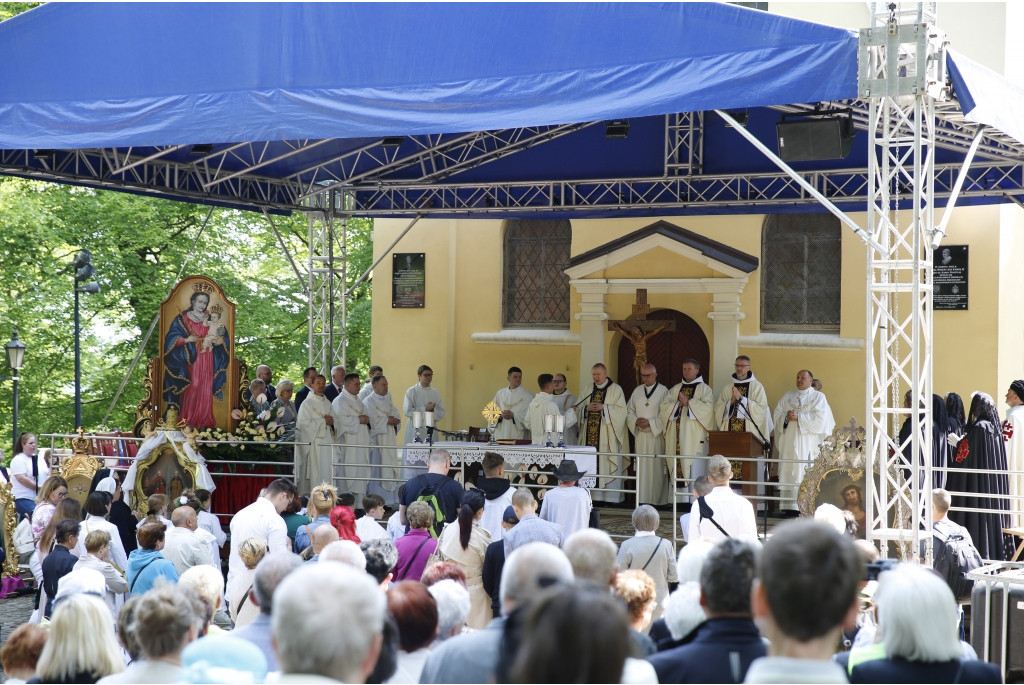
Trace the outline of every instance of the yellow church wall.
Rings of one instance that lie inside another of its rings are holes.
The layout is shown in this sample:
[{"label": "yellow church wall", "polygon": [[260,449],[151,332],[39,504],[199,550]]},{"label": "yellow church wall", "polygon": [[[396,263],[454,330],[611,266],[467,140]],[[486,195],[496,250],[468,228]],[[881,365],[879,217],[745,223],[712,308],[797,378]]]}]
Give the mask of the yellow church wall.
[{"label": "yellow church wall", "polygon": [[1021,257],[1024,253],[1024,211],[1015,205],[1006,205],[998,208],[1000,216],[998,334],[999,346],[998,367],[994,397],[1001,406],[1001,411],[1005,412],[1006,407],[1002,405],[1005,392],[1013,380],[1024,378],[1024,307],[1021,302],[1024,289],[1024,280],[1021,276]]}]

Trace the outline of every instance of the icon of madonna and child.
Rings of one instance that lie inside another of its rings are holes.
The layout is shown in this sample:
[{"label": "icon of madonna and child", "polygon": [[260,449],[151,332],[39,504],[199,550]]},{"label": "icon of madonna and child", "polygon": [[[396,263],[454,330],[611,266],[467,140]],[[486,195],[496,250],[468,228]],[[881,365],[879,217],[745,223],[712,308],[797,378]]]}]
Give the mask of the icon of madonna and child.
[{"label": "icon of madonna and child", "polygon": [[197,429],[217,426],[213,402],[222,400],[231,358],[231,337],[224,319],[224,307],[220,304],[210,305],[215,288],[207,282],[199,282],[192,286],[193,293],[189,300],[188,309],[179,313],[171,320],[163,340],[163,382],[162,395],[168,415],[176,407],[179,420]]}]

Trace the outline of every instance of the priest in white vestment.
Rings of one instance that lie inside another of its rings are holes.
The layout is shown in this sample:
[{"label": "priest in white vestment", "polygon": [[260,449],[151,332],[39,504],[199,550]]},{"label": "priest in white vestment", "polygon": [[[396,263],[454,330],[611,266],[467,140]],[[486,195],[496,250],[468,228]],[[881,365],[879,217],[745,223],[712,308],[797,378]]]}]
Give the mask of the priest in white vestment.
[{"label": "priest in white vestment", "polygon": [[[607,370],[603,362],[592,366],[592,387],[580,393],[587,401],[579,427],[581,444],[595,447],[599,453],[621,453],[623,444],[627,442],[626,423],[627,408],[624,394],[620,386],[607,377]],[[620,475],[624,458],[615,454],[603,454],[598,457],[599,476]],[[622,502],[624,493],[595,491],[591,494],[595,500],[609,502]],[[619,479],[599,478],[599,486],[603,488],[623,489],[623,481]]]},{"label": "priest in white vestment", "polygon": [[345,376],[342,390],[332,403],[335,419],[335,428],[338,443],[336,463],[340,465],[337,470],[337,476],[340,480],[338,487],[341,492],[348,492],[357,495],[357,501],[366,494],[367,480],[356,480],[369,478],[371,474],[369,466],[369,427],[370,419],[365,405],[358,398],[361,382],[358,374],[350,373]]},{"label": "priest in white vestment", "polygon": [[722,389],[715,407],[716,430],[752,433],[761,443],[770,440],[773,423],[765,391],[752,372],[749,357],[739,355],[735,362],[735,372],[727,385]]},{"label": "priest in white vestment", "polygon": [[[1006,396],[1006,403],[1010,406],[1002,426],[1009,474],[1009,493],[1011,497],[1024,498],[1024,380],[1015,380],[1011,384]],[[1010,499],[1010,522],[1012,527],[1024,526],[1024,499]]]},{"label": "priest in white vestment", "polygon": [[783,395],[774,411],[775,445],[779,460],[779,487],[782,510],[797,510],[797,497],[800,484],[808,467],[819,454],[819,447],[823,440],[830,435],[835,426],[833,416],[824,394],[811,387],[813,376],[809,370],[800,370],[796,379],[797,389],[789,391]]},{"label": "priest in white vestment", "polygon": [[562,416],[563,438],[567,426],[575,427],[576,418],[575,411],[572,407],[565,411],[561,411],[555,397],[551,392],[554,385],[554,376],[545,373],[538,376],[539,393],[532,398],[527,411],[527,424],[534,444],[542,445],[547,442],[548,426],[550,426],[551,441],[557,445],[558,416]]},{"label": "priest in white vestment", "polygon": [[326,482],[333,485],[334,427],[334,415],[331,403],[324,394],[326,383],[326,376],[316,375],[310,391],[298,412],[296,426],[298,442],[311,443],[310,445],[295,445],[295,479],[299,493],[309,493],[313,486]]},{"label": "priest in white vestment", "polygon": [[[661,417],[661,406],[668,394],[667,388],[657,381],[657,372],[654,364],[645,364],[641,369],[641,385],[635,388],[627,404],[627,428],[634,437],[634,453],[638,455],[662,455],[665,451],[664,423]],[[663,457],[635,458],[636,485],[638,495],[637,504],[663,505],[669,503],[669,496],[667,460]]]},{"label": "priest in white vestment", "polygon": [[[406,423],[405,443],[412,443],[416,434],[413,419],[413,412],[431,412],[434,426],[445,416],[445,409],[440,395],[437,390],[431,387],[433,372],[429,366],[421,365],[418,370],[418,382],[407,390],[403,404],[403,413],[409,419]],[[421,435],[424,441],[426,437],[425,428],[421,428]],[[426,426],[425,418],[422,426]]]},{"label": "priest in white vestment", "polygon": [[[371,449],[370,463],[380,466],[379,472],[381,493],[387,504],[396,504],[397,500],[395,494],[400,476],[400,452],[393,448],[398,444],[397,439],[399,427],[401,423],[401,413],[392,401],[386,377],[378,374],[373,385],[374,391],[362,401],[370,418],[369,428],[371,444],[377,446]],[[369,491],[376,491],[371,482]]]},{"label": "priest in white vestment", "polygon": [[373,379],[383,375],[383,368],[377,365],[374,365],[369,368],[368,376],[364,384],[357,395],[361,402],[373,392]]},{"label": "priest in white vestment", "polygon": [[683,380],[670,389],[662,406],[662,417],[665,424],[665,454],[681,456],[680,467],[683,476],[693,480],[707,474],[707,462],[703,457],[707,456],[708,442],[708,430],[715,430],[714,411],[714,393],[701,377],[699,361],[688,359],[683,362],[682,369]]},{"label": "priest in white vestment", "polygon": [[[527,413],[533,394],[521,385],[522,381],[522,370],[514,366],[509,369],[507,377],[508,386],[497,390],[493,402],[502,410],[502,415],[497,424],[494,435],[495,439],[510,439],[517,440],[530,438],[529,433],[530,428],[527,424]],[[539,436],[534,440],[539,444],[543,444],[544,440],[543,436]]]},{"label": "priest in white vestment", "polygon": [[570,427],[567,423],[563,435],[563,441],[566,446],[574,445],[578,445],[578,426],[576,412],[577,397],[567,389],[567,378],[563,373],[554,374],[552,394],[560,412],[565,416],[567,411],[571,411],[575,417],[573,423]]}]

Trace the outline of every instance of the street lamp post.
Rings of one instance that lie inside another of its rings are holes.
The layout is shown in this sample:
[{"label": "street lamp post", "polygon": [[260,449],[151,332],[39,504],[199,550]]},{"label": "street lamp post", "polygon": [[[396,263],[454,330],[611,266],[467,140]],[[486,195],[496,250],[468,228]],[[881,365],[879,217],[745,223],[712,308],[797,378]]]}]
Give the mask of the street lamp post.
[{"label": "street lamp post", "polygon": [[94,281],[86,282],[95,275],[95,269],[92,264],[92,254],[87,250],[83,249],[76,255],[72,264],[75,282],[74,293],[74,327],[75,349],[75,428],[81,427],[82,423],[81,406],[81,368],[80,345],[80,321],[79,308],[80,292],[95,294],[100,292],[100,285]]},{"label": "street lamp post", "polygon": [[6,344],[5,349],[8,363],[13,372],[13,423],[14,439],[17,440],[18,436],[18,420],[19,398],[18,392],[19,388],[19,373],[23,366],[24,358],[26,347],[24,343],[19,340],[17,330],[15,327],[11,341]]}]

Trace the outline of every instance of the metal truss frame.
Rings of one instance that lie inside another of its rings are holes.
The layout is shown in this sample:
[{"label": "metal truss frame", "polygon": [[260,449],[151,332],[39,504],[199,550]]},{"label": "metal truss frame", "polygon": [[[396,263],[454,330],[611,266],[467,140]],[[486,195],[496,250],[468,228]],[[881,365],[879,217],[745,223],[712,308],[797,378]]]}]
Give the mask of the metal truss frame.
[{"label": "metal truss frame", "polygon": [[665,158],[664,173],[665,177],[697,175],[703,173],[703,150],[704,112],[684,112],[666,115],[665,120]]},{"label": "metal truss frame", "polygon": [[[866,495],[867,539],[879,541],[882,554],[917,555],[922,541],[926,541],[926,563],[931,563],[931,510],[929,493],[932,481],[931,437],[932,377],[932,251],[935,238],[934,211],[937,181],[934,160],[936,145],[936,100],[944,98],[946,37],[927,22],[925,6],[918,3],[916,14],[899,16],[893,11],[875,16],[874,27],[860,31],[859,95],[869,101],[869,189],[868,230],[876,247],[867,247],[867,361],[866,365],[867,463]],[[910,435],[902,444],[898,437],[904,419],[910,420]],[[909,407],[903,406],[903,388],[910,389]]]},{"label": "metal truss frame", "polygon": [[347,299],[345,291],[347,276],[347,220],[336,210],[342,210],[344,197],[335,191],[326,191],[316,198],[321,210],[307,213],[309,227],[308,286],[308,339],[309,363],[327,374],[334,364],[346,365],[347,335]]}]

